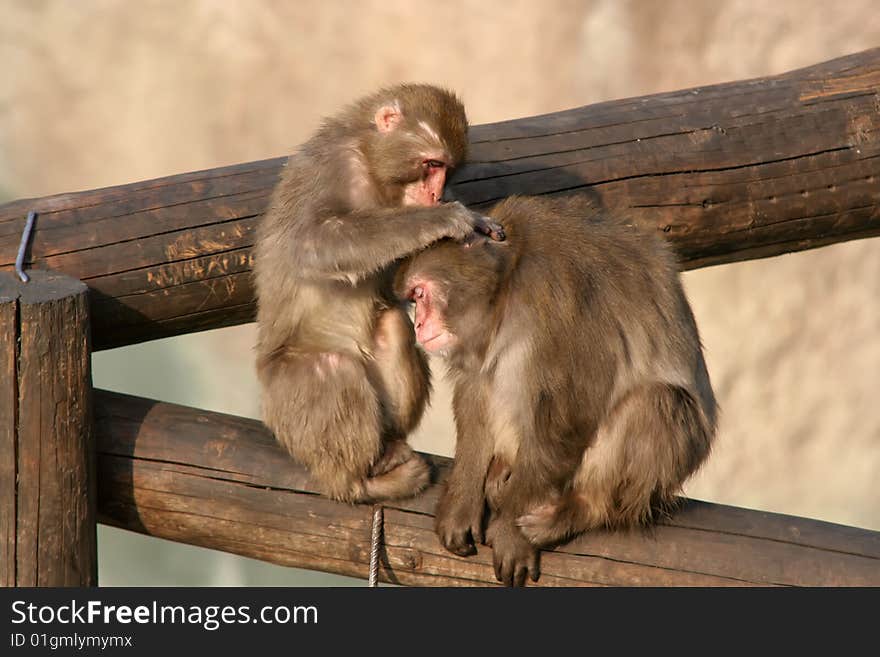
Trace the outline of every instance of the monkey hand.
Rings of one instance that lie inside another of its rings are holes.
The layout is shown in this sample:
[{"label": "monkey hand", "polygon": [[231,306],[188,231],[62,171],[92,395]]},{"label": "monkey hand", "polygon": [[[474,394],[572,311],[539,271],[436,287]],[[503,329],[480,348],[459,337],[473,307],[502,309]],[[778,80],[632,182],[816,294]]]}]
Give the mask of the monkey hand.
[{"label": "monkey hand", "polygon": [[477,552],[476,543],[483,541],[482,519],[483,515],[483,501],[481,496],[478,503],[471,503],[463,496],[452,495],[447,488],[438,504],[436,510],[435,530],[441,543],[448,551],[460,556],[470,556]]},{"label": "monkey hand", "polygon": [[472,211],[474,219],[473,228],[474,232],[490,237],[493,241],[503,241],[507,238],[504,229],[501,225],[495,222],[490,218]]},{"label": "monkey hand", "polygon": [[533,582],[537,582],[540,576],[539,561],[539,550],[528,541],[516,525],[502,517],[497,517],[492,520],[487,530],[487,541],[492,545],[494,570],[496,579],[508,586],[523,587],[525,584],[527,574]]},{"label": "monkey hand", "polygon": [[474,233],[487,236],[496,241],[503,241],[506,237],[503,227],[486,216],[468,209],[458,201],[447,204],[453,212],[455,227],[453,231],[449,236],[462,241],[472,238]]}]

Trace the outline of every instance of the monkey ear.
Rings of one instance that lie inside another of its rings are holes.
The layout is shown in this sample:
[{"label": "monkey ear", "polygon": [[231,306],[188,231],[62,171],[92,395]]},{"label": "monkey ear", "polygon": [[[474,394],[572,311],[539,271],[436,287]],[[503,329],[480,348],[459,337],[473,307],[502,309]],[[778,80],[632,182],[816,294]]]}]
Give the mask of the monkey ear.
[{"label": "monkey ear", "polygon": [[380,133],[388,133],[394,130],[396,126],[402,119],[402,113],[397,102],[393,104],[380,107],[376,112],[374,117],[374,121]]}]

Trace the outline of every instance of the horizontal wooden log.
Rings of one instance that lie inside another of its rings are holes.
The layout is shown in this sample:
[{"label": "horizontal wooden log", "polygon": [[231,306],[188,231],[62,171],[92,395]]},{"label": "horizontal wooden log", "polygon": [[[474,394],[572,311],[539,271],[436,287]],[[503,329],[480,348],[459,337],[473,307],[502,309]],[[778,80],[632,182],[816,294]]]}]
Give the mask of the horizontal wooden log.
[{"label": "horizontal wooden log", "polygon": [[[880,234],[880,49],[874,49],[782,75],[599,104],[557,113],[476,127],[471,130],[471,161],[454,179],[453,192],[463,202],[484,207],[510,194],[587,193],[603,206],[627,211],[636,222],[662,231],[674,243],[685,267],[689,268],[780,254]],[[250,249],[254,230],[285,159],[278,158],[110,188],[13,202],[0,207],[0,268],[11,268],[27,210],[40,212],[29,260],[34,267],[58,270],[85,281],[91,288],[94,347],[100,349],[166,336],[250,321],[254,315]]]},{"label": "horizontal wooden log", "polygon": [[[317,494],[306,472],[280,448],[267,430],[257,421],[96,390],[96,426],[98,446],[98,513],[101,522],[154,536],[230,552],[275,563],[359,577],[367,577],[370,549],[371,507],[335,503]],[[541,586],[615,585],[682,586],[802,585],[809,586],[880,585],[880,533],[794,517],[686,500],[681,510],[653,529],[624,532],[592,532],[542,556]],[[433,532],[433,514],[439,486],[435,485],[418,498],[385,506],[384,547],[380,576],[383,581],[411,585],[495,585],[489,548],[481,547],[476,555],[463,559],[444,550]],[[433,456],[441,482],[449,468],[449,460]]]}]

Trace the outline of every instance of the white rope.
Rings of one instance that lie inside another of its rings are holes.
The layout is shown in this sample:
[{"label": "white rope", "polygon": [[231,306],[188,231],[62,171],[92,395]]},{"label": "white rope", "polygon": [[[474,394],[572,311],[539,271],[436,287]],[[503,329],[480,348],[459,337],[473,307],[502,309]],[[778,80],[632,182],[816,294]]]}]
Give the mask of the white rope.
[{"label": "white rope", "polygon": [[369,576],[369,587],[378,587],[379,553],[382,536],[383,516],[383,506],[378,504],[373,506],[370,559]]}]

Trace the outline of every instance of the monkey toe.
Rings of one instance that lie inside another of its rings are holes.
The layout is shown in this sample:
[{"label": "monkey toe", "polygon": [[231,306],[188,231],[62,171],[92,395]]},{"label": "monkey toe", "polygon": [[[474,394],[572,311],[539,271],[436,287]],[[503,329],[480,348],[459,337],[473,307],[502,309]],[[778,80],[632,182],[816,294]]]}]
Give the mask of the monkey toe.
[{"label": "monkey toe", "polygon": [[414,457],[414,453],[410,446],[403,440],[396,440],[387,444],[384,452],[370,470],[370,476],[377,476],[389,472],[398,466],[408,461]]},{"label": "monkey toe", "polygon": [[496,579],[505,585],[519,587],[524,586],[527,578],[536,582],[540,576],[539,563],[539,551],[528,542],[516,526],[499,520],[492,523],[487,531],[487,539],[492,540],[493,558],[493,566]]},{"label": "monkey toe", "polygon": [[528,578],[537,583],[540,575],[537,551],[530,554],[519,553],[511,555],[499,555],[497,559],[493,558],[493,565],[496,579],[507,587],[524,587]]}]

